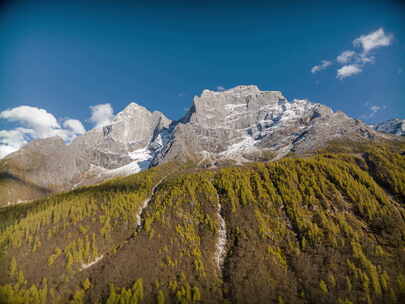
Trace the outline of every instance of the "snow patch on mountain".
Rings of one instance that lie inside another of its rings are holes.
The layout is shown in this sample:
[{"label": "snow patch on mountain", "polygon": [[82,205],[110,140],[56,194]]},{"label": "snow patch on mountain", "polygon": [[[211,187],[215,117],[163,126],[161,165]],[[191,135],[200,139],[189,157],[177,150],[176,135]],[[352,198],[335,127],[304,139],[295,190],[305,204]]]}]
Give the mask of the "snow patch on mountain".
[{"label": "snow patch on mountain", "polygon": [[239,164],[246,162],[249,162],[243,156],[244,153],[249,153],[260,150],[254,146],[259,142],[259,141],[248,135],[245,135],[242,139],[242,140],[230,146],[224,151],[218,154],[218,158],[221,159],[232,159],[234,160]]},{"label": "snow patch on mountain", "polygon": [[124,166],[114,169],[109,170],[105,170],[103,173],[104,175],[117,176],[126,176],[128,175],[137,173],[141,171],[149,168],[150,161],[148,161],[150,158],[148,160],[140,161],[135,161],[128,164]]}]

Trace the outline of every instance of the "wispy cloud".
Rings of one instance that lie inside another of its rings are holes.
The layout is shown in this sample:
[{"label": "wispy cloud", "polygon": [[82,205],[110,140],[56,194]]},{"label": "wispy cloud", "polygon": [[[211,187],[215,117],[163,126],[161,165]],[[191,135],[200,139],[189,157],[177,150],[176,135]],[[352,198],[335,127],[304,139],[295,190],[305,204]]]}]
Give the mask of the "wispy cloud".
[{"label": "wispy cloud", "polygon": [[364,114],[360,116],[361,119],[366,120],[372,119],[377,113],[381,111],[386,109],[388,107],[385,105],[380,106],[378,105],[371,105],[368,103],[364,104],[367,106],[367,113]]},{"label": "wispy cloud", "polygon": [[353,41],[353,45],[362,47],[364,55],[368,53],[372,50],[379,47],[388,46],[392,43],[393,39],[393,35],[391,34],[387,34],[385,33],[383,28],[379,28],[379,29],[366,35],[362,35],[354,40]]},{"label": "wispy cloud", "polygon": [[343,52],[336,58],[336,59],[338,63],[345,64],[351,61],[356,54],[357,53],[351,50],[347,50]]},{"label": "wispy cloud", "polygon": [[311,73],[313,73],[313,74],[321,71],[327,68],[332,65],[332,62],[327,60],[322,60],[322,62],[318,65],[313,66],[311,69]]},{"label": "wispy cloud", "polygon": [[[336,57],[336,63],[341,66],[336,69],[336,78],[341,80],[348,77],[361,73],[363,70],[365,65],[375,62],[375,56],[371,54],[374,49],[388,46],[392,44],[394,38],[393,34],[387,34],[382,27],[372,32],[361,36],[360,36],[352,41],[354,50],[345,50]],[[316,65],[310,70],[313,74],[323,70],[331,66],[334,62],[326,60],[323,60],[320,65]]]},{"label": "wispy cloud", "polygon": [[362,49],[358,51],[349,50],[344,52],[337,57],[337,61],[342,64],[355,61],[353,62],[356,64],[346,65],[337,70],[337,78],[341,79],[358,74],[362,71],[364,66],[367,64],[375,62],[375,56],[370,55],[370,52],[374,49],[381,47],[388,46],[392,43],[393,39],[393,35],[385,33],[383,28],[376,29],[377,30],[366,35],[362,35],[359,37],[353,40],[353,46],[357,47]]},{"label": "wispy cloud", "polygon": [[370,107],[371,111],[374,113],[378,112],[381,108],[380,106],[374,105]]},{"label": "wispy cloud", "polygon": [[218,91],[223,91],[226,89],[222,86],[217,86],[216,89]]},{"label": "wispy cloud", "polygon": [[360,66],[352,64],[348,65],[343,66],[337,70],[337,78],[340,79],[344,79],[344,78],[352,76],[361,72],[362,70]]}]

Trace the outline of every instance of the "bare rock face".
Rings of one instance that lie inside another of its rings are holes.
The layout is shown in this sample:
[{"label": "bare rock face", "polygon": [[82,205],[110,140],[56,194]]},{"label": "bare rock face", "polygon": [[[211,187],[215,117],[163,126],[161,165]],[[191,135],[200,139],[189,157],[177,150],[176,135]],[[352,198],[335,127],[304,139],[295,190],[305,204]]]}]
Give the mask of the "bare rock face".
[{"label": "bare rock face", "polygon": [[125,175],[138,172],[149,167],[152,160],[156,152],[162,148],[166,142],[166,134],[171,122],[168,118],[158,111],[152,112],[141,106],[131,102],[123,111],[117,114],[110,125],[99,128],[95,128],[82,136],[78,137],[70,144],[69,149],[75,156],[76,162],[79,172],[74,181],[75,186],[82,185],[89,171],[95,180],[99,180],[117,175]]},{"label": "bare rock face", "polygon": [[180,159],[187,157],[208,158],[212,160],[225,159],[233,159],[239,162],[248,161],[244,156],[262,150],[272,151],[277,159],[292,151],[297,152],[304,152],[318,148],[330,140],[343,137],[358,138],[372,138],[377,133],[359,121],[351,118],[341,112],[334,112],[328,107],[305,100],[295,100],[289,103],[280,91],[261,91],[255,86],[239,86],[226,91],[218,92],[203,90],[201,97],[195,97],[193,105],[188,113],[176,126],[172,134],[172,141],[170,147],[162,150],[163,155],[160,160]]},{"label": "bare rock face", "polygon": [[166,129],[170,125],[171,121],[159,112],[151,112],[145,108],[132,102],[122,112],[118,113],[113,120],[111,125],[93,129],[82,136],[78,137],[69,145],[72,152],[78,155],[77,161],[79,166],[82,170],[90,169],[90,165],[108,169],[115,169],[128,164],[133,160],[131,153],[142,149],[149,150],[148,146],[153,144],[153,141],[156,140],[160,132]]}]

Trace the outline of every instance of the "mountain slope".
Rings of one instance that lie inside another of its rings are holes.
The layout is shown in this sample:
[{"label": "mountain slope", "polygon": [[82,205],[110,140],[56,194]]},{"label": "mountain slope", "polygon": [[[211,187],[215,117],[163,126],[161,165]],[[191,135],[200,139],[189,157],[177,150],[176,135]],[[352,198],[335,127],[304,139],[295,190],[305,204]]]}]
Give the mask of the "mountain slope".
[{"label": "mountain slope", "polygon": [[[0,201],[4,202],[5,206],[8,202],[19,203],[26,202],[32,200],[41,198],[50,194],[51,192],[48,190],[28,183],[6,172],[0,174],[0,188],[4,189],[6,190],[1,192]],[[15,198],[18,198],[17,202]]]},{"label": "mountain slope", "polygon": [[[295,100],[290,102],[278,91],[261,91],[254,85],[236,87],[222,92],[204,90],[200,96],[196,96],[188,113],[178,121],[171,121],[159,112],[152,112],[137,104],[131,103],[114,118],[111,125],[95,128],[78,137],[70,144],[66,146],[60,138],[51,138],[29,143],[19,151],[8,156],[1,163],[7,162],[4,172],[12,175],[25,182],[53,192],[67,191],[82,185],[94,184],[115,176],[123,176],[141,171],[165,162],[190,160],[199,162],[201,166],[211,167],[226,163],[242,164],[254,160],[279,159],[291,152],[306,153],[318,149],[334,139],[348,139],[356,141],[380,139],[389,137],[354,119],[341,112],[335,112],[325,106],[305,100]],[[10,201],[0,201],[1,206],[24,198],[16,196]],[[6,190],[0,186],[0,196]]]},{"label": "mountain slope", "polygon": [[243,166],[209,170],[198,169],[186,164],[167,163],[132,176],[112,180],[99,185],[81,188],[29,204],[5,208],[0,214],[0,244],[3,249],[0,261],[0,303],[66,303],[123,303],[124,299],[133,303],[225,303],[399,303],[405,295],[405,261],[404,257],[405,223],[405,169],[404,146],[401,142],[381,144],[362,144],[337,142],[312,156],[287,158],[269,163],[253,163]]}]

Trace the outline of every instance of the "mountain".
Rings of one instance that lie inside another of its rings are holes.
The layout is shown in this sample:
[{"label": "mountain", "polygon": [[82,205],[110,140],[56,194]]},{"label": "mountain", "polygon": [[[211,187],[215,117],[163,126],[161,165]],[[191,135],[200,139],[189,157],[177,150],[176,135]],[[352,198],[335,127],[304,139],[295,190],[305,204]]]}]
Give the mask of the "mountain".
[{"label": "mountain", "polygon": [[79,188],[30,203],[0,208],[0,303],[174,303],[339,303],[402,303],[405,296],[405,258],[404,251],[405,229],[405,145],[403,141],[350,141],[341,139],[334,141],[312,153],[294,154],[272,162],[257,162],[220,168],[198,168],[195,163],[168,161],[137,174],[113,179],[96,185]]},{"label": "mountain", "polygon": [[[290,153],[306,154],[317,149],[334,139],[348,139],[356,141],[384,138],[388,136],[378,132],[360,121],[349,117],[341,112],[335,112],[323,105],[305,100],[294,100],[290,102],[278,91],[260,91],[257,86],[250,85],[237,87],[219,92],[204,90],[200,96],[195,97],[188,113],[178,121],[172,121],[159,111],[152,112],[137,104],[131,103],[114,118],[111,125],[95,128],[76,138],[69,145],[65,145],[61,139],[56,137],[31,142],[18,151],[8,156],[0,162],[1,174],[43,190],[43,193],[66,191],[80,186],[93,184],[115,176],[122,176],[138,172],[159,164],[176,160],[197,162],[201,167],[213,167],[231,163],[240,164],[257,160],[279,159]],[[5,197],[2,204],[29,199],[30,195],[5,195],[5,190],[0,188],[1,197]],[[32,191],[32,198],[37,198],[38,191]],[[8,184],[14,194],[13,187]]]},{"label": "mountain", "polygon": [[376,131],[387,133],[401,136],[405,136],[405,120],[397,119],[393,119],[374,125],[373,127]]},{"label": "mountain", "polygon": [[222,92],[205,90],[194,99],[189,111],[178,121],[172,121],[159,112],[152,112],[133,102],[115,117],[110,125],[93,129],[66,145],[61,138],[55,137],[34,141],[0,161],[0,304],[98,303],[103,304],[142,303],[174,304],[203,303],[294,303],[305,304],[402,303],[405,296],[405,142],[403,137],[379,132],[359,121],[325,106],[305,100],[289,101],[279,91],[261,91],[255,86],[239,86]]},{"label": "mountain", "polygon": [[303,153],[320,147],[330,140],[342,137],[356,139],[364,138],[371,139],[378,134],[360,121],[351,118],[340,112],[334,112],[329,108],[320,104],[315,104],[305,100],[295,100],[291,103],[278,91],[261,91],[255,86],[238,86],[234,88],[219,92],[204,90],[200,96],[195,98],[192,106],[186,116],[176,124],[172,133],[172,139],[166,149],[162,150],[160,159],[167,160],[197,157],[197,159],[202,157],[215,160],[226,159],[233,159],[240,163],[249,160],[243,156],[264,151],[271,151],[275,157],[279,158],[291,152]]},{"label": "mountain", "polygon": [[[114,118],[111,125],[100,128],[95,128],[75,139],[67,146],[60,137],[54,137],[32,141],[18,151],[4,158],[0,163],[0,167],[3,174],[36,186],[49,192],[57,192],[69,190],[83,184],[95,183],[116,175],[125,175],[138,172],[149,167],[154,154],[166,143],[166,130],[172,122],[159,112],[150,112],[145,108],[134,103],[130,103],[127,107]],[[12,198],[8,196],[8,202],[22,199],[16,195]]]}]

